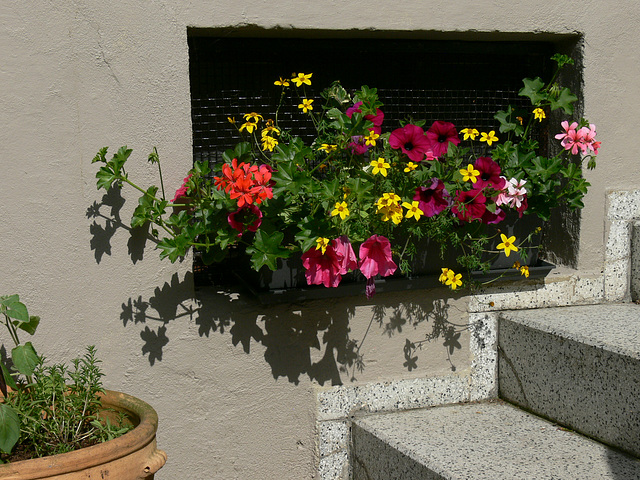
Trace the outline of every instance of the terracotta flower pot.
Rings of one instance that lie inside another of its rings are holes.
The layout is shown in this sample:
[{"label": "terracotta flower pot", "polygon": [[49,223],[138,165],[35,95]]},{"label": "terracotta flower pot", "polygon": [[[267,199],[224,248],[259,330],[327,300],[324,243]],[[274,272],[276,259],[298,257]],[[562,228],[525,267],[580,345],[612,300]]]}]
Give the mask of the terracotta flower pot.
[{"label": "terracotta flower pot", "polygon": [[107,391],[102,398],[103,405],[118,412],[123,412],[136,427],[125,435],[100,444],[63,454],[0,465],[0,479],[15,480],[42,479],[62,479],[69,480],[92,479],[134,480],[141,479],[153,479],[154,475],[166,462],[166,453],[156,447],[156,432],[158,424],[157,413],[150,405],[134,397],[116,391]]}]

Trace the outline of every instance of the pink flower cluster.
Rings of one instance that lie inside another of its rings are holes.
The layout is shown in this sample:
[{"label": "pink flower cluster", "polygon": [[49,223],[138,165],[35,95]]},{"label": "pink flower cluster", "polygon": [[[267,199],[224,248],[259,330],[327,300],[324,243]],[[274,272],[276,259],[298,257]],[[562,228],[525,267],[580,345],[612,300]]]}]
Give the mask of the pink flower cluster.
[{"label": "pink flower cluster", "polygon": [[501,191],[496,200],[496,206],[502,206],[504,205],[516,209],[521,217],[528,205],[527,196],[527,191],[524,187],[526,180],[518,180],[513,178],[506,183],[505,188]]},{"label": "pink flower cluster", "polygon": [[188,182],[192,175],[190,173],[188,176],[184,178],[182,186],[176,190],[174,198],[170,201],[173,203],[177,203],[179,201],[183,202],[182,198],[186,199],[187,198],[188,186]]},{"label": "pink flower cluster", "polygon": [[373,278],[378,274],[384,277],[392,275],[398,267],[392,259],[390,241],[384,236],[374,235],[361,244],[359,251],[360,262],[358,262],[349,239],[344,235],[331,241],[323,253],[322,249],[313,247],[302,255],[303,265],[306,270],[305,276],[309,285],[323,285],[327,287],[337,287],[345,273],[359,269],[368,280],[366,290],[369,299],[375,292]]},{"label": "pink flower cluster", "polygon": [[389,137],[389,145],[395,149],[399,149],[408,156],[411,161],[416,162],[424,160],[434,160],[447,152],[449,143],[456,145],[460,143],[457,131],[454,125],[449,122],[435,121],[426,133],[421,127],[412,124],[408,124],[401,128],[394,130]]},{"label": "pink flower cluster", "polygon": [[[507,181],[501,174],[501,169],[497,162],[488,157],[479,157],[473,165],[479,173],[470,190],[457,190],[453,204],[452,211],[460,221],[470,222],[476,220],[486,224],[495,224],[501,222],[507,214],[503,209],[499,208],[498,199],[506,187]],[[497,208],[487,208],[494,204]]]},{"label": "pink flower cluster", "polygon": [[593,124],[578,129],[578,123],[576,122],[569,124],[568,121],[564,121],[560,124],[565,131],[555,135],[555,138],[561,141],[561,145],[567,150],[570,150],[573,155],[577,155],[579,151],[583,154],[588,154],[590,151],[593,155],[597,155],[601,144],[599,141],[595,141],[596,131],[596,126]]}]

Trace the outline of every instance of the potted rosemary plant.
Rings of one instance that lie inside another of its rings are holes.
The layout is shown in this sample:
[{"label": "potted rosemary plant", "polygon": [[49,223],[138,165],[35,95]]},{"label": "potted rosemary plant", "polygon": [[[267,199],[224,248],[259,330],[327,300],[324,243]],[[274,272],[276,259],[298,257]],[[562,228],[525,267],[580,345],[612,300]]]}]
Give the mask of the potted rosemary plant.
[{"label": "potted rosemary plant", "polygon": [[22,332],[33,335],[40,321],[39,317],[29,315],[26,307],[20,300],[18,295],[0,296],[0,317],[13,343],[9,365],[0,362],[0,387],[3,397],[0,409],[0,478],[25,479],[62,478],[103,478],[106,473],[112,478],[128,480],[150,478],[166,462],[166,454],[156,448],[157,415],[153,408],[136,398],[117,392],[105,390],[102,386],[102,375],[94,346],[88,346],[85,354],[72,362],[71,366],[63,364],[48,365],[44,357],[38,355],[31,342],[21,342],[19,337]]}]

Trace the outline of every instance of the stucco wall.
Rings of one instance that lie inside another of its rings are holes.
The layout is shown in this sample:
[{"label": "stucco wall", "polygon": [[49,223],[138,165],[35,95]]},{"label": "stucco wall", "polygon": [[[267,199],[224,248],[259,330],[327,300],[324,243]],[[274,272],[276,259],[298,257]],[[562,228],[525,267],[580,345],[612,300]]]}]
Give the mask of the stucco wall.
[{"label": "stucco wall", "polygon": [[[168,189],[177,187],[192,162],[187,27],[235,29],[250,25],[291,35],[291,28],[337,36],[343,31],[382,35],[384,31],[437,38],[445,31],[464,38],[509,38],[505,33],[532,34],[531,39],[577,34],[583,35],[584,114],[597,124],[602,145],[598,170],[585,173],[592,185],[582,217],[578,270],[587,276],[603,269],[606,189],[637,189],[640,175],[634,156],[636,138],[625,130],[640,123],[640,64],[634,49],[640,38],[640,7],[636,1],[437,1],[373,2],[297,1],[248,2],[240,0],[207,2],[176,0],[128,2],[83,1],[57,2],[3,0],[0,10],[0,174],[2,232],[0,294],[19,293],[33,313],[43,317],[36,346],[52,360],[70,359],[86,344],[96,344],[103,358],[107,387],[134,394],[153,404],[160,414],[159,444],[169,453],[169,461],[156,479],[312,478],[317,460],[314,443],[316,386],[340,381],[349,384],[352,371],[340,372],[341,349],[330,348],[336,339],[362,339],[375,312],[382,320],[374,320],[363,345],[364,371],[355,373],[358,382],[434,376],[469,371],[468,335],[463,334],[450,359],[441,336],[418,352],[418,369],[403,367],[405,339],[419,340],[434,332],[435,318],[423,315],[414,327],[405,309],[417,305],[428,312],[441,296],[449,307],[449,321],[462,324],[467,321],[466,299],[450,298],[447,291],[382,294],[369,302],[361,298],[264,307],[249,298],[209,293],[194,302],[189,260],[176,264],[161,262],[150,244],[142,250],[140,240],[131,242],[128,230],[87,215],[89,206],[104,199],[95,189],[95,166],[89,162],[101,146],[129,145],[137,159],[128,169],[145,184],[154,181],[154,172],[144,161],[153,145],[160,151]],[[131,194],[119,211],[126,226],[136,202]]]}]

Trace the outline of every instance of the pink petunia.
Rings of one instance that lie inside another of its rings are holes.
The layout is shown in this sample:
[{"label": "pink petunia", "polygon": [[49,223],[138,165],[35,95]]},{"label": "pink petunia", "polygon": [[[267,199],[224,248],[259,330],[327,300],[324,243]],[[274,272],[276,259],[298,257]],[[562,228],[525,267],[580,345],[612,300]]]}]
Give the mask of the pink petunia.
[{"label": "pink petunia", "polygon": [[370,146],[366,145],[365,140],[363,136],[353,136],[351,141],[348,146],[353,154],[359,155],[363,155],[365,153],[369,150]]},{"label": "pink petunia", "polygon": [[396,271],[397,265],[393,262],[392,258],[390,242],[385,236],[373,235],[361,244],[359,251],[360,261],[360,270],[366,278],[370,279],[378,274],[384,277],[391,275]]},{"label": "pink petunia", "polygon": [[394,149],[399,149],[408,156],[411,161],[416,162],[422,161],[427,153],[431,150],[431,145],[422,128],[412,124],[408,124],[403,127],[395,130],[391,134],[389,140],[389,145]]},{"label": "pink petunia", "polygon": [[245,204],[236,211],[229,214],[228,217],[228,222],[230,226],[240,232],[238,236],[242,235],[245,229],[255,233],[260,226],[263,214],[257,205],[251,204]]},{"label": "pink petunia", "polygon": [[470,222],[477,219],[481,220],[486,210],[486,197],[478,190],[473,189],[468,191],[458,191],[456,194],[456,198],[451,211],[457,216],[459,220]]},{"label": "pink petunia", "polygon": [[341,280],[340,266],[337,254],[332,242],[326,249],[324,255],[321,249],[316,249],[314,246],[302,255],[303,266],[306,270],[305,275],[308,285],[318,285],[322,284],[326,287],[337,287]]},{"label": "pink petunia", "polygon": [[460,141],[456,127],[453,123],[440,121],[435,121],[429,129],[427,130],[426,135],[430,143],[431,147],[430,149],[435,157],[439,157],[447,152],[449,143],[453,143],[455,145],[459,145]]},{"label": "pink petunia", "polygon": [[421,186],[416,189],[413,200],[420,202],[418,206],[426,217],[432,217],[439,214],[450,205],[450,196],[442,180],[435,178],[433,178],[429,187]]},{"label": "pink petunia", "polygon": [[480,173],[473,188],[478,189],[491,188],[495,190],[501,190],[505,187],[506,181],[501,175],[501,169],[497,162],[488,157],[479,157],[474,164],[474,166]]},{"label": "pink petunia", "polygon": [[339,268],[339,272],[342,276],[352,270],[356,270],[358,267],[358,263],[352,246],[347,236],[343,235],[331,241],[337,256]]},{"label": "pink petunia", "polygon": [[505,219],[506,215],[505,211],[499,208],[497,208],[495,212],[491,212],[487,208],[481,218],[482,223],[487,224],[497,224],[501,222]]}]

